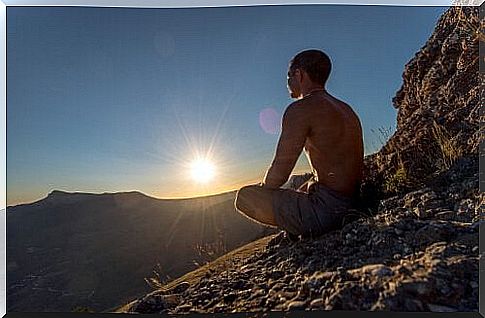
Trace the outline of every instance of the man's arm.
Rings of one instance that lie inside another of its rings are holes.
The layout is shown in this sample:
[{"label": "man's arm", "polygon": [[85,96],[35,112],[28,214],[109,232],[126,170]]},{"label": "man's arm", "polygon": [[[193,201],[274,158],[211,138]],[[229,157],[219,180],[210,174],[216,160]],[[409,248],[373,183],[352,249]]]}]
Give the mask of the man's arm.
[{"label": "man's arm", "polygon": [[262,184],[264,187],[273,188],[278,188],[286,182],[295,165],[298,158],[301,153],[305,143],[306,138],[309,132],[309,126],[302,116],[302,109],[298,109],[299,105],[293,102],[286,110],[283,116],[282,123],[282,129],[274,158],[271,165],[267,171]]}]

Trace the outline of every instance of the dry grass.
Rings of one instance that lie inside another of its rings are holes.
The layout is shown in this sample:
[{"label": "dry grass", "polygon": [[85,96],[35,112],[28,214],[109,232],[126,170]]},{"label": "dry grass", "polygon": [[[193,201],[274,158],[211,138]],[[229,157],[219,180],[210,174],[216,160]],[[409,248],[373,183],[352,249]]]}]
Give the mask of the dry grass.
[{"label": "dry grass", "polygon": [[433,121],[433,125],[432,132],[435,139],[441,151],[440,154],[441,157],[438,161],[438,171],[444,171],[449,169],[462,155],[462,151],[460,145],[458,141],[458,136],[452,137],[448,130],[443,126],[440,125]]},{"label": "dry grass", "polygon": [[[197,267],[201,267],[209,263],[217,257],[226,254],[228,251],[226,244],[225,234],[218,230],[217,238],[215,242],[208,242],[197,244],[195,245],[194,249],[198,258],[197,260],[193,260],[193,264],[197,266]],[[159,263],[157,263],[157,267],[153,271],[154,277],[144,278],[145,281],[152,289],[157,290],[161,289],[164,286],[172,279],[169,275],[161,276],[164,271]],[[230,266],[227,263],[226,266]]]},{"label": "dry grass", "polygon": [[217,257],[224,254],[228,252],[225,235],[222,231],[218,231],[217,238],[215,242],[209,242],[198,244],[194,247],[198,257],[198,259],[193,261],[194,264],[199,267],[204,265],[208,263]]},{"label": "dry grass", "polygon": [[168,275],[162,277],[161,273],[163,273],[164,272],[160,264],[161,263],[157,263],[157,267],[156,268],[153,272],[155,276],[154,277],[144,278],[145,282],[153,289],[159,289],[169,281],[171,280],[170,276]]},{"label": "dry grass", "polygon": [[[378,128],[377,131],[374,129],[370,129],[370,130],[373,134],[377,136],[377,138],[379,141],[379,146],[378,144],[377,147],[375,147],[377,150],[382,148],[389,140],[392,135],[392,127],[384,127],[382,126]],[[377,145],[373,144],[373,146],[376,146]]]},{"label": "dry grass", "polygon": [[[247,244],[222,256],[215,260],[195,270],[169,282],[162,286],[156,291],[153,293],[162,292],[173,288],[182,282],[187,282],[191,285],[197,284],[200,279],[206,276],[207,273],[211,273],[211,275],[217,275],[226,270],[228,264],[227,260],[230,259],[232,263],[243,263],[248,257],[253,256],[265,250],[268,243],[275,235],[271,235]],[[136,300],[125,305],[105,311],[106,312],[122,313],[127,312],[136,301]]]},{"label": "dry grass", "polygon": [[395,172],[391,174],[387,175],[384,181],[384,191],[388,193],[398,193],[409,185],[410,179],[408,176],[408,172],[405,167],[398,153],[398,166]]}]

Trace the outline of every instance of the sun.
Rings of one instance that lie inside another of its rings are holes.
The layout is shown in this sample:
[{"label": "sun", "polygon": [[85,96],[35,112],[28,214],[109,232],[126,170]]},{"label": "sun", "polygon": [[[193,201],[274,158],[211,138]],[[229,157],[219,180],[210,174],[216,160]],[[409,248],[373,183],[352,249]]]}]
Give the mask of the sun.
[{"label": "sun", "polygon": [[197,159],[192,162],[190,167],[190,171],[192,178],[196,181],[200,183],[206,183],[210,181],[214,178],[215,172],[215,165],[208,160],[204,159]]}]

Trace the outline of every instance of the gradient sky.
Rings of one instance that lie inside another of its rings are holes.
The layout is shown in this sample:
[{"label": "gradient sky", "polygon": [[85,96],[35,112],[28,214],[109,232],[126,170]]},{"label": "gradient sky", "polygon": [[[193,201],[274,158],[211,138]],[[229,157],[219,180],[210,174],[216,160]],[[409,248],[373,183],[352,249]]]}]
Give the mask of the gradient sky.
[{"label": "gradient sky", "polygon": [[[404,66],[425,43],[431,34],[439,17],[446,9],[441,7],[362,6],[329,5],[275,6],[176,9],[7,7],[7,205],[36,201],[55,189],[99,193],[137,190],[155,197],[185,197],[226,191],[261,179],[272,158],[278,138],[280,115],[291,101],[286,88],[287,62],[299,51],[310,48],[321,49],[328,53],[334,65],[327,87],[330,93],[352,105],[362,120],[366,155],[375,151],[382,145],[379,128],[394,130],[396,113],[391,100],[401,85]],[[198,155],[210,155],[216,165],[217,180],[206,186],[191,181],[187,166]],[[302,155],[295,172],[304,172],[308,164]]]}]

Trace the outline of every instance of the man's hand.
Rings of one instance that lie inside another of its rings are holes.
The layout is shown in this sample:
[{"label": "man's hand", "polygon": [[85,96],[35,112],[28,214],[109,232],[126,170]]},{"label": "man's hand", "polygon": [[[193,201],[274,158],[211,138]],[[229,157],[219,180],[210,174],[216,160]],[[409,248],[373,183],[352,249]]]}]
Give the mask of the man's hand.
[{"label": "man's hand", "polygon": [[277,189],[280,187],[272,186],[269,184],[262,182],[261,181],[260,185],[265,188],[272,189]]},{"label": "man's hand", "polygon": [[308,180],[304,182],[297,190],[297,191],[308,192],[308,185],[310,180]]}]

